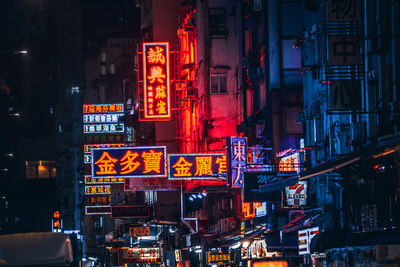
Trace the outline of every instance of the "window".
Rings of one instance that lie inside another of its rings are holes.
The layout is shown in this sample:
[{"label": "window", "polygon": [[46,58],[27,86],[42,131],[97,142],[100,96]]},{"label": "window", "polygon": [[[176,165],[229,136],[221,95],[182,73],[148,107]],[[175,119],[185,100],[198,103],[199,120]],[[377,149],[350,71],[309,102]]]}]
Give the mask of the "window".
[{"label": "window", "polygon": [[25,162],[26,170],[25,168],[26,174],[26,178],[30,179],[45,178],[55,178],[56,176],[56,162],[54,161],[27,161]]},{"label": "window", "polygon": [[227,92],[227,77],[226,73],[223,73],[219,74],[210,74],[210,86],[211,94],[226,94]]},{"label": "window", "polygon": [[214,37],[219,36],[223,37],[226,36],[227,32],[226,13],[226,12],[225,8],[210,8],[209,11],[209,33],[210,37]]}]

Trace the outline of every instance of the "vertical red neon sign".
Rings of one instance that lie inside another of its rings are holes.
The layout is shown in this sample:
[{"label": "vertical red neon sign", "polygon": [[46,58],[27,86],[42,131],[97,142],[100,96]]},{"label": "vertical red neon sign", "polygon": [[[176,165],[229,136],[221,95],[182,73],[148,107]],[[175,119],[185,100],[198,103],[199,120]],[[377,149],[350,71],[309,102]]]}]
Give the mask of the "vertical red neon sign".
[{"label": "vertical red neon sign", "polygon": [[144,118],[148,120],[169,120],[171,117],[170,90],[169,65],[169,45],[165,42],[159,42],[155,43],[143,43],[143,70],[144,92]]}]

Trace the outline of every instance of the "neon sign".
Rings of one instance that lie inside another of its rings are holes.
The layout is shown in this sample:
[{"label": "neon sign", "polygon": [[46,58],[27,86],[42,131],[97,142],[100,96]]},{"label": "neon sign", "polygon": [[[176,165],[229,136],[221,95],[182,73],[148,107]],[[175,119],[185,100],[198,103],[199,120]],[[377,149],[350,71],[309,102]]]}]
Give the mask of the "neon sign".
[{"label": "neon sign", "polygon": [[224,252],[224,253],[221,251],[211,251],[207,252],[207,263],[210,265],[221,263],[230,263],[232,258],[231,253],[231,251]]},{"label": "neon sign", "polygon": [[122,260],[123,263],[136,263],[134,264],[144,263],[148,264],[153,263],[161,263],[162,261],[162,253],[161,248],[157,247],[147,248],[143,247],[141,248],[122,248],[120,249],[120,253]]},{"label": "neon sign", "polygon": [[122,147],[126,145],[122,143],[114,143],[112,144],[85,144],[84,147],[84,163],[87,164],[92,164],[91,151],[93,147],[97,148],[108,147]]},{"label": "neon sign", "polygon": [[108,114],[104,113],[101,113],[97,114],[84,114],[83,117],[83,123],[118,123],[121,119],[123,117],[123,113]]},{"label": "neon sign", "polygon": [[92,215],[107,214],[111,214],[111,205],[102,205],[98,206],[85,206],[85,214],[88,215]]},{"label": "neon sign", "polygon": [[300,158],[299,151],[288,156],[283,157],[280,159],[279,166],[279,171],[282,172],[295,172],[299,173],[300,171]]},{"label": "neon sign", "polygon": [[83,107],[83,112],[84,114],[89,113],[108,113],[123,112],[124,110],[124,104],[120,103],[116,103],[118,104],[84,104]]},{"label": "neon sign", "polygon": [[247,138],[245,137],[228,137],[226,142],[227,146],[227,150],[229,169],[228,179],[232,187],[242,187],[243,183],[242,175],[243,171],[245,171],[247,167],[247,157],[248,153]]},{"label": "neon sign", "polygon": [[52,232],[62,232],[63,226],[63,220],[62,220],[60,211],[57,210],[53,212],[52,219]]},{"label": "neon sign", "polygon": [[86,205],[91,206],[106,205],[110,205],[111,203],[111,195],[89,195],[85,197],[86,201]]},{"label": "neon sign", "polygon": [[226,177],[226,172],[227,168],[226,163],[226,154],[169,154],[169,169],[168,178],[171,180],[196,179],[220,179]]},{"label": "neon sign", "polygon": [[111,186],[109,185],[95,185],[91,186],[85,186],[85,195],[92,195],[107,194],[111,194]]},{"label": "neon sign", "polygon": [[122,122],[121,124],[115,123],[109,123],[105,124],[84,124],[83,131],[85,134],[89,134],[108,133],[120,133],[124,132],[124,125]]},{"label": "neon sign", "polygon": [[111,177],[116,178],[120,177],[122,178],[127,177],[131,178],[140,177],[166,177],[166,146],[158,146],[156,147],[130,147],[108,148],[92,148],[92,178],[98,178]]},{"label": "neon sign", "polygon": [[144,119],[149,120],[169,120],[171,117],[170,90],[169,67],[169,44],[160,42],[161,43],[143,43],[143,68],[144,94]]},{"label": "neon sign", "polygon": [[106,177],[104,178],[93,178],[89,175],[86,175],[85,178],[85,184],[112,184],[121,183],[125,183],[125,179],[123,178]]}]

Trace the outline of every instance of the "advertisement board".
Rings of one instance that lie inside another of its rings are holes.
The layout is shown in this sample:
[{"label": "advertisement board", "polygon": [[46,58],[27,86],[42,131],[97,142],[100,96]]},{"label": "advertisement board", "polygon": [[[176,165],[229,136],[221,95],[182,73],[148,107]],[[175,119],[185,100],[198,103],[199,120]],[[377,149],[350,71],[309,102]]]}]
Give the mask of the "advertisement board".
[{"label": "advertisement board", "polygon": [[242,187],[243,183],[242,176],[243,171],[245,171],[247,167],[247,160],[248,152],[247,137],[227,137],[226,140],[227,153],[228,163],[227,161],[228,167],[228,183],[233,187]]},{"label": "advertisement board", "polygon": [[171,116],[170,89],[169,66],[169,44],[165,42],[159,42],[155,43],[143,43],[143,88],[144,120],[170,120]]},{"label": "advertisement board", "polygon": [[92,178],[117,177],[125,178],[148,177],[166,177],[166,146],[150,146],[148,147],[129,147],[107,148],[92,148]]},{"label": "advertisement board", "polygon": [[285,197],[284,201],[286,207],[296,207],[303,206],[307,205],[307,182],[305,181],[299,181],[298,183],[285,187]]},{"label": "advertisement board", "polygon": [[202,179],[225,179],[227,167],[226,162],[226,154],[168,154],[168,169],[169,167],[168,178],[171,180]]},{"label": "advertisement board", "polygon": [[162,262],[162,249],[159,247],[142,247],[140,248],[123,248],[119,249],[119,255],[121,259],[120,263],[129,264],[147,264],[156,263],[161,264]]}]

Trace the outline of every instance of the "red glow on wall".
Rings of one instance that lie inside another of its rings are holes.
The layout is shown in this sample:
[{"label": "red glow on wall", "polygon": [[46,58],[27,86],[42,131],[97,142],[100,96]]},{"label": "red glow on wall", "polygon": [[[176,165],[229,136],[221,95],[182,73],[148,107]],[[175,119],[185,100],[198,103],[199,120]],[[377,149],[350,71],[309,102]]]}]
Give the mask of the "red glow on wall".
[{"label": "red glow on wall", "polygon": [[143,88],[144,92],[144,119],[153,121],[162,120],[170,120],[171,116],[170,89],[169,66],[169,44],[165,42],[158,42],[156,43],[143,43],[143,78],[144,84]]}]

